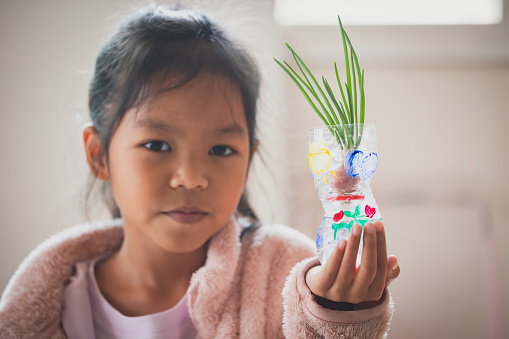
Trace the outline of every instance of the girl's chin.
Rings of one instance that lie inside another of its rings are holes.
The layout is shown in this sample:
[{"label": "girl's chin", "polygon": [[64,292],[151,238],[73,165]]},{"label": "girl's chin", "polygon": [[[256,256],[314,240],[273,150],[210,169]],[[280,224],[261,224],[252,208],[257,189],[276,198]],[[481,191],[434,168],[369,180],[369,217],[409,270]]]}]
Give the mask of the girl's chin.
[{"label": "girl's chin", "polygon": [[[168,252],[174,254],[190,254],[196,252],[200,252],[204,250],[208,246],[208,242],[210,238],[203,238],[188,234],[186,235],[181,235],[170,238],[164,239],[164,237],[156,237],[153,241],[157,243],[158,247],[159,247]],[[174,239],[179,239],[175,242]]]}]

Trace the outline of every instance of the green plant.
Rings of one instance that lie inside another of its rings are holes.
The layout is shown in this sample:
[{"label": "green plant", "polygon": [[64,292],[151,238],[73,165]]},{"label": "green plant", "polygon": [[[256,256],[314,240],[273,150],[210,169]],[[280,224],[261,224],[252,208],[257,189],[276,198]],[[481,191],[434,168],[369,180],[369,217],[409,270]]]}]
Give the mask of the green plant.
[{"label": "green plant", "polygon": [[336,78],[341,95],[340,100],[337,100],[326,78],[322,76],[323,89],[304,62],[288,43],[284,43],[290,51],[300,71],[300,75],[285,61],[281,62],[274,58],[275,62],[287,73],[297,86],[313,109],[333,134],[343,149],[353,149],[359,146],[362,136],[365,112],[364,69],[361,71],[356,53],[338,15],[338,20],[341,33],[346,71],[346,83],[342,86],[336,62],[334,63]]}]

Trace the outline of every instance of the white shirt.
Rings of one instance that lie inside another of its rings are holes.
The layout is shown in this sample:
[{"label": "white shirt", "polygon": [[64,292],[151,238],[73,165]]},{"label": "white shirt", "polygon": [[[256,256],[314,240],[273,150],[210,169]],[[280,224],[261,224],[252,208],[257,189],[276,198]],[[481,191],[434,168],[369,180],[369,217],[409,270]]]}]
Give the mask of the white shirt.
[{"label": "white shirt", "polygon": [[187,300],[187,294],[172,308],[162,312],[141,316],[129,317],[122,314],[108,303],[100,291],[95,278],[94,267],[96,260],[86,263],[80,263],[76,265],[76,273],[71,279],[71,283],[64,289],[64,306],[62,318],[63,328],[69,338],[85,339],[136,338],[151,338],[155,339],[170,338],[192,339],[197,338],[197,332],[189,316]]}]

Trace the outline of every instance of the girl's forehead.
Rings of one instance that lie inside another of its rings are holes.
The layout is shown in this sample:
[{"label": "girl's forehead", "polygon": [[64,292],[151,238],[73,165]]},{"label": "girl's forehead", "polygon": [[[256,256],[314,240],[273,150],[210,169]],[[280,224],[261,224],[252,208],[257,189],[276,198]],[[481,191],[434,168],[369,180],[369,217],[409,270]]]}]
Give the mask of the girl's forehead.
[{"label": "girl's forehead", "polygon": [[191,108],[201,105],[210,107],[213,105],[234,105],[242,101],[240,90],[238,86],[224,76],[205,73],[197,76],[188,81],[184,84],[176,87],[170,80],[155,91],[156,95],[146,102],[149,106],[170,106],[178,107],[182,106]]},{"label": "girl's forehead", "polygon": [[201,75],[190,81],[183,86],[162,92],[148,101],[132,115],[132,121],[137,127],[163,130],[172,127],[175,131],[180,127],[192,124],[197,129],[203,129],[208,131],[217,130],[231,132],[248,131],[243,102],[239,89],[230,81],[221,77],[210,75]]}]

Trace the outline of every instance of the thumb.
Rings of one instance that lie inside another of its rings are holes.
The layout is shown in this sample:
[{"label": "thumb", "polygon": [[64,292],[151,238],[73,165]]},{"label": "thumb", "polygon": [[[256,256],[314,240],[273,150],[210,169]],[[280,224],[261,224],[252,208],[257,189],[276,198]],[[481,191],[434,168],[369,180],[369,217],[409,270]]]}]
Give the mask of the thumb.
[{"label": "thumb", "polygon": [[317,284],[318,276],[322,268],[320,265],[319,266],[315,266],[309,269],[306,274],[305,278],[307,286],[308,286],[313,293],[315,292],[312,290],[316,290]]},{"label": "thumb", "polygon": [[385,287],[388,287],[392,282],[394,280],[399,276],[400,272],[400,267],[396,256],[392,255],[388,257],[387,262],[387,274]]}]

